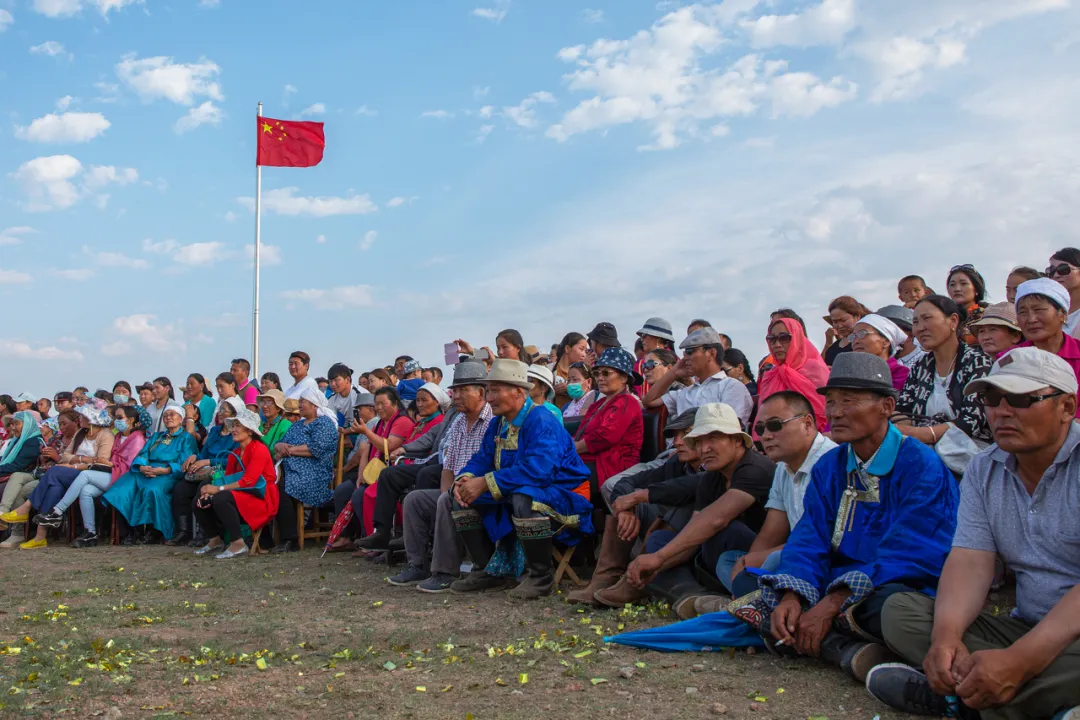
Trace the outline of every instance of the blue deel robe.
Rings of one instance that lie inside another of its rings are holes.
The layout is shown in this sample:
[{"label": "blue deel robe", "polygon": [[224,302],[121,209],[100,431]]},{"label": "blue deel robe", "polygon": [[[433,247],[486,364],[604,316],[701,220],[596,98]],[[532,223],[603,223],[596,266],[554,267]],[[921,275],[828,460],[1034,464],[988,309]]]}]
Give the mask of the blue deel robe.
[{"label": "blue deel robe", "polygon": [[472,506],[481,513],[485,527],[491,539],[496,542],[513,532],[511,494],[518,493],[532,497],[532,509],[553,519],[558,530],[554,538],[571,546],[580,540],[580,535],[593,532],[591,517],[592,504],[573,490],[590,479],[590,472],[575,449],[573,440],[553,414],[528,400],[512,421],[500,418],[490,423],[479,449],[461,471],[458,477],[486,477],[489,490],[479,496]]},{"label": "blue deel robe", "polygon": [[210,461],[211,465],[220,468],[223,472],[227,464],[229,453],[236,449],[236,443],[231,434],[225,432],[222,425],[216,425],[209,429],[202,448],[198,453],[197,459]]},{"label": "blue deel robe", "polygon": [[[131,526],[150,524],[168,538],[172,536],[174,523],[171,508],[171,491],[174,484],[183,478],[182,463],[190,456],[199,453],[195,438],[181,429],[171,434],[164,432],[154,433],[133,462],[130,471],[116,480],[102,496],[103,500],[117,509]],[[169,474],[151,478],[144,477],[139,469],[145,465],[161,468],[166,467],[171,470]]]},{"label": "blue deel robe", "polygon": [[788,589],[796,592],[811,606],[826,594],[845,585],[852,593],[843,606],[847,610],[885,584],[899,583],[933,596],[955,531],[960,491],[956,480],[934,450],[919,441],[905,437],[892,425],[879,449],[862,469],[849,444],[842,444],[821,457],[814,466],[805,499],[805,512],[784,546],[780,565],[774,573],[760,577],[763,601],[773,609]]}]

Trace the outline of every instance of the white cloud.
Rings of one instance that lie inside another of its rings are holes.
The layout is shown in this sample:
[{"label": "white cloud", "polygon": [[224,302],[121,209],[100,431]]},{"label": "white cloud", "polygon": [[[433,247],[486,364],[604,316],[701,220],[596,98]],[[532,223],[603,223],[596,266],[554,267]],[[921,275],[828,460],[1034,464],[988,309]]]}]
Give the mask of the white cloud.
[{"label": "white cloud", "polygon": [[315,242],[318,244],[324,244],[328,241],[327,240],[326,236],[324,234],[320,234],[316,237]]},{"label": "white cloud", "polygon": [[173,261],[183,266],[194,267],[212,264],[228,258],[230,254],[225,248],[224,243],[213,241],[178,246],[172,254]]},{"label": "white cloud", "polygon": [[[374,212],[378,209],[367,194],[359,195],[351,193],[345,197],[313,197],[296,195],[298,187],[286,187],[262,192],[262,207],[263,211],[289,216],[307,215],[317,217],[365,214]],[[254,199],[250,197],[241,197],[236,200],[242,205],[254,211]]]},{"label": "white cloud", "polygon": [[725,7],[695,5],[675,10],[627,40],[598,40],[590,45],[564,48],[557,57],[576,66],[566,77],[571,90],[592,93],[592,97],[579,103],[546,131],[547,136],[561,142],[577,134],[638,122],[648,124],[655,141],[639,149],[667,149],[677,147],[684,137],[702,136],[702,124],[715,125],[717,120],[752,115],[771,100],[774,115],[805,115],[854,97],[854,86],[838,76],[825,84],[811,73],[787,73],[786,61],[765,60],[759,55],[747,54],[724,67],[709,68],[704,64],[724,46],[725,37],[719,24],[732,17],[719,12]]},{"label": "white cloud", "polygon": [[282,299],[299,303],[307,303],[318,309],[337,310],[367,307],[374,305],[374,300],[371,286],[363,285],[337,287],[326,289],[307,289],[286,291],[281,293]]},{"label": "white cloud", "polygon": [[87,142],[101,134],[112,125],[101,113],[71,112],[60,114],[51,113],[32,121],[29,126],[16,126],[14,135],[19,139],[41,143],[76,143]]},{"label": "white cloud", "polygon": [[510,0],[496,0],[494,7],[476,7],[469,13],[473,16],[488,20],[497,24],[501,22],[506,17],[510,4]]},{"label": "white cloud", "polygon": [[581,13],[581,18],[583,22],[590,24],[596,24],[604,21],[604,11],[599,9],[584,9]]},{"label": "white cloud", "polygon": [[0,344],[4,349],[5,357],[21,359],[45,361],[59,360],[81,362],[85,358],[79,350],[65,350],[52,346],[43,346],[35,348],[25,342],[10,340],[0,340]]},{"label": "white cloud", "polygon": [[179,134],[185,133],[195,129],[204,124],[220,125],[225,113],[211,101],[205,101],[201,105],[191,108],[186,115],[177,120],[174,126],[174,131]]},{"label": "white cloud", "polygon": [[4,32],[8,26],[14,23],[14,18],[10,12],[5,9],[0,9],[0,32]]},{"label": "white cloud", "polygon": [[118,168],[114,166],[90,166],[84,178],[84,185],[87,190],[94,191],[102,189],[112,184],[125,185],[138,181],[138,172],[133,168]]},{"label": "white cloud", "polygon": [[751,45],[755,47],[789,46],[802,47],[838,44],[856,26],[855,0],[824,0],[819,4],[799,13],[784,15],[765,15],[753,20],[742,21],[741,25],[749,33]]},{"label": "white cloud", "polygon": [[35,11],[52,18],[63,17],[69,17],[79,13],[85,7],[92,7],[98,10],[103,16],[107,16],[110,11],[120,10],[129,5],[142,4],[144,0],[34,0],[33,6]]},{"label": "white cloud", "polygon": [[188,106],[192,105],[201,97],[219,101],[224,99],[218,80],[220,69],[215,63],[204,58],[195,63],[175,63],[171,57],[159,56],[138,59],[135,54],[127,54],[116,67],[117,76],[145,102],[161,99]]},{"label": "white cloud", "polygon": [[0,266],[0,285],[17,284],[23,284],[30,283],[33,278],[28,274],[20,271],[6,270]]},{"label": "white cloud", "polygon": [[396,196],[386,202],[386,207],[390,208],[394,208],[413,203],[420,198],[416,196],[405,197],[401,196]]},{"label": "white cloud", "polygon": [[103,356],[112,357],[125,355],[133,350],[132,345],[125,341],[119,340],[114,342],[103,344],[100,348],[100,352]]},{"label": "white cloud", "polygon": [[78,268],[74,269],[54,269],[49,271],[51,275],[65,281],[81,282],[89,279],[95,275],[95,271],[90,268]]},{"label": "white cloud", "polygon": [[[282,263],[281,247],[260,242],[260,266],[279,265]],[[254,243],[245,245],[244,250],[244,255],[252,266],[254,262]]]},{"label": "white cloud", "polygon": [[137,258],[132,258],[121,252],[105,251],[97,251],[89,247],[84,245],[82,249],[83,254],[89,257],[92,263],[101,267],[116,268],[123,268],[135,270],[144,270],[149,269],[150,265],[145,259]]},{"label": "white cloud", "polygon": [[225,212],[223,217],[226,222],[231,223],[235,222],[237,218],[236,213],[230,210]]},{"label": "white cloud", "polygon": [[540,91],[531,94],[522,101],[519,105],[504,107],[502,111],[505,116],[520,127],[531,128],[536,125],[535,109],[538,103],[555,103],[555,98],[550,92]]},{"label": "white cloud", "polygon": [[[113,323],[113,329],[116,333],[137,343],[146,349],[154,352],[163,353],[182,352],[186,350],[186,344],[174,324],[170,323],[162,325],[156,324],[157,316],[150,314],[135,314],[116,318]],[[110,350],[119,349],[114,344]]]},{"label": "white cloud", "polygon": [[454,113],[443,109],[439,109],[420,113],[422,118],[430,118],[440,120],[452,119],[454,117]]},{"label": "white cloud", "polygon": [[40,157],[23,163],[13,177],[19,182],[28,198],[26,209],[32,212],[56,209],[63,209],[74,205],[80,199],[80,191],[72,181],[82,172],[82,164],[75,158],[69,155],[53,155],[55,156]]},{"label": "white cloud", "polygon": [[876,43],[869,42],[856,46],[855,52],[872,64],[880,82],[870,97],[875,101],[899,100],[909,97],[917,92],[924,79],[926,70],[947,68],[965,62],[966,44],[962,40],[946,37],[923,39],[902,36]]},{"label": "white cloud", "polygon": [[477,111],[477,115],[481,118],[487,119],[492,117],[494,113],[494,106],[490,105],[486,105],[481,107],[479,111]]},{"label": "white cloud", "polygon": [[29,47],[30,54],[44,54],[52,57],[65,56],[72,60],[73,55],[65,51],[64,47],[60,42],[54,41],[47,41],[38,45]]},{"label": "white cloud", "polygon": [[298,92],[298,88],[291,84],[286,84],[283,90],[286,95],[294,94]]},{"label": "white cloud", "polygon": [[37,232],[34,228],[27,226],[15,226],[0,230],[0,246],[20,244],[23,242],[20,236],[29,234],[33,234]]},{"label": "white cloud", "polygon": [[356,116],[361,116],[374,117],[378,115],[378,111],[370,109],[367,105],[363,105],[355,111]]},{"label": "white cloud", "polygon": [[480,125],[475,141],[479,145],[483,144],[494,129],[495,126],[491,124]]},{"label": "white cloud", "polygon": [[325,114],[326,110],[326,107],[324,103],[318,102],[320,103],[315,103],[306,108],[299,113],[300,116]]},{"label": "white cloud", "polygon": [[359,245],[360,251],[369,251],[375,242],[378,234],[377,231],[369,230],[364,235],[360,241]]},{"label": "white cloud", "polygon": [[474,99],[478,100],[488,95],[490,91],[490,86],[474,86],[473,91],[473,95]]},{"label": "white cloud", "polygon": [[73,96],[67,95],[57,100],[56,104],[57,110],[64,111],[68,109],[74,100]]},{"label": "white cloud", "polygon": [[175,252],[179,245],[175,240],[167,239],[162,241],[156,242],[149,238],[145,238],[142,242],[141,246],[143,251],[148,253],[165,254],[167,255]]}]

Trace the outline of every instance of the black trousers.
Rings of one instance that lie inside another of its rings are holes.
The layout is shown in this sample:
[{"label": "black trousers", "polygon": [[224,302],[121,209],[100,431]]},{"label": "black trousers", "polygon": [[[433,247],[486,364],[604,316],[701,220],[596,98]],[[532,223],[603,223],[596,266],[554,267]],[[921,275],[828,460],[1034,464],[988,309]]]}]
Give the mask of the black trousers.
[{"label": "black trousers", "polygon": [[200,487],[210,481],[206,480],[201,482],[191,482],[186,480],[182,480],[174,484],[172,491],[171,501],[172,513],[175,518],[183,517],[191,514],[194,500],[198,497]]},{"label": "black trousers", "polygon": [[212,496],[211,508],[201,508],[194,505],[194,513],[200,524],[204,529],[208,539],[214,537],[223,537],[222,530],[229,534],[230,542],[242,538],[241,519],[232,491],[221,491]]},{"label": "black trousers", "polygon": [[279,537],[279,542],[292,541],[296,541],[298,538],[299,530],[297,522],[297,513],[294,499],[285,492],[284,487],[284,483],[279,483],[279,506],[276,518],[278,523]]},{"label": "black trousers", "polygon": [[425,464],[399,465],[387,468],[380,473],[377,488],[376,502],[373,517],[373,523],[375,531],[391,532],[397,506],[411,490],[440,489],[442,469],[436,458]]}]

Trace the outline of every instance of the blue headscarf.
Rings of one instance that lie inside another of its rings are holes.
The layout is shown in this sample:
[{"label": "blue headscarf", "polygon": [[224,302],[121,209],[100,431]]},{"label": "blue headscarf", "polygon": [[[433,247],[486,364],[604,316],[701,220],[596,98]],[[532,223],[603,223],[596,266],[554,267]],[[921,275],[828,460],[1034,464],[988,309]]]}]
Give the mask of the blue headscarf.
[{"label": "blue headscarf", "polygon": [[19,437],[14,442],[9,445],[7,449],[0,458],[0,464],[4,464],[14,460],[23,446],[29,441],[42,438],[37,422],[29,411],[24,411],[15,412],[14,418],[22,422],[22,431]]}]

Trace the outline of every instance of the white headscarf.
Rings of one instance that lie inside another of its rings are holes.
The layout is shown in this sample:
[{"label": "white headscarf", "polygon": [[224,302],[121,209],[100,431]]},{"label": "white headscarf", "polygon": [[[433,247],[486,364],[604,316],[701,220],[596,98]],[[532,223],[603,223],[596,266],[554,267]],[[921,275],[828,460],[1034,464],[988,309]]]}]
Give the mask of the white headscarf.
[{"label": "white headscarf", "polygon": [[299,399],[306,400],[310,402],[316,406],[318,415],[322,415],[331,419],[337,428],[337,421],[336,412],[331,409],[328,404],[324,392],[319,389],[317,385],[316,386],[307,388],[301,393]]},{"label": "white headscarf", "polygon": [[223,404],[227,404],[231,406],[234,411],[234,416],[238,416],[240,410],[247,408],[239,396],[234,396],[218,402],[215,412],[213,424],[216,425],[221,423],[221,420],[219,416]]},{"label": "white headscarf", "polygon": [[449,408],[452,401],[449,395],[438,385],[431,382],[427,382],[418,389],[427,392],[435,399],[439,406],[441,412],[445,412]]},{"label": "white headscarf", "polygon": [[858,319],[858,323],[870,325],[890,342],[892,347],[892,354],[899,350],[905,343],[907,336],[897,325],[890,320],[880,315],[874,314],[869,314]]}]

